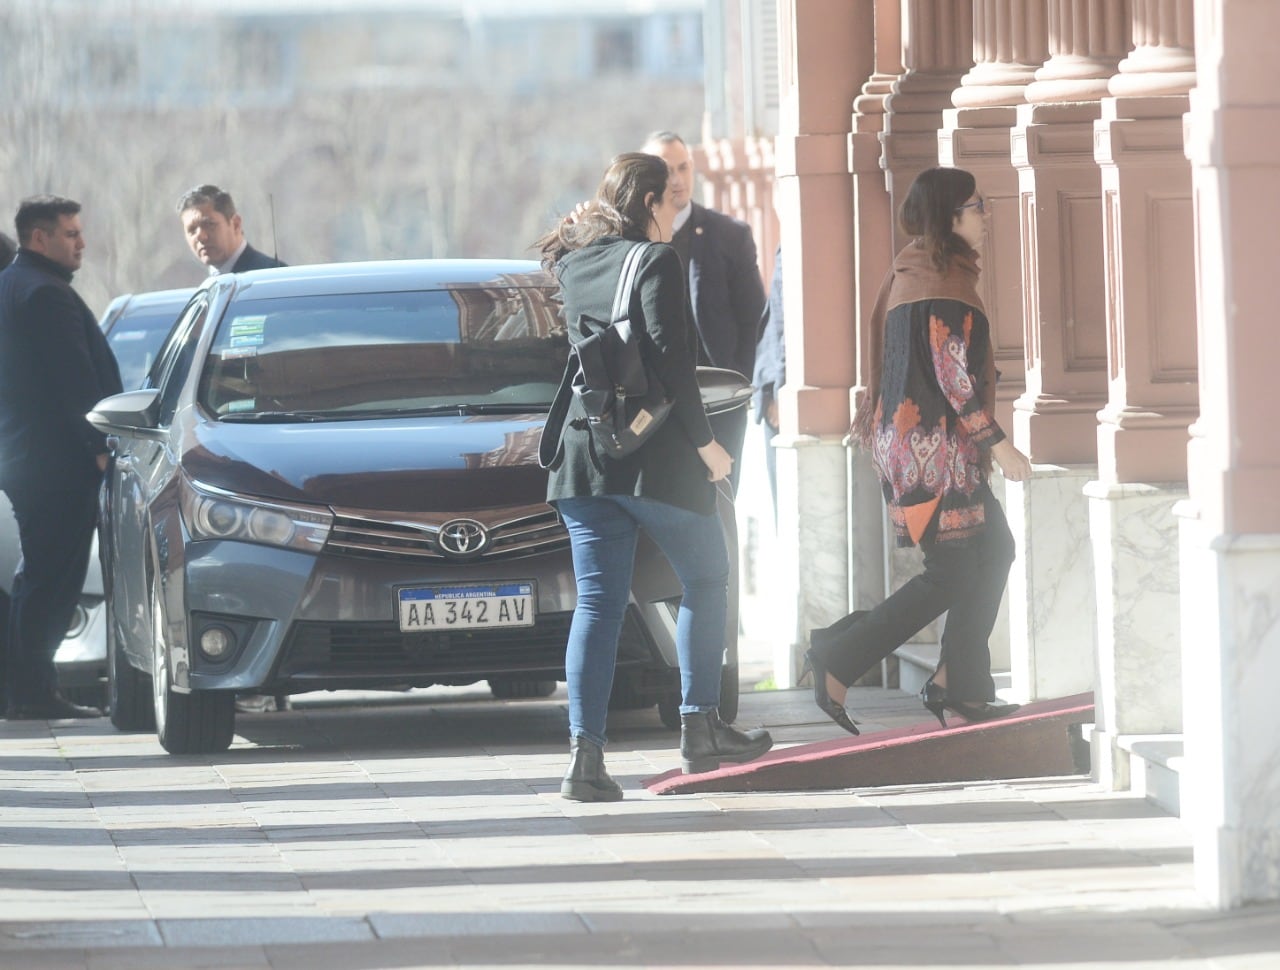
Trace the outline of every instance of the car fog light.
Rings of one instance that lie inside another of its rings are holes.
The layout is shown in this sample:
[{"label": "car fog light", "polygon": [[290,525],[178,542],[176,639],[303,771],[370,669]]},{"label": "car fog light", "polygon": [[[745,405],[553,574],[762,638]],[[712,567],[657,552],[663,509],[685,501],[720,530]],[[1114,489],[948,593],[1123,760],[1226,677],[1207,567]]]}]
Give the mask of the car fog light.
[{"label": "car fog light", "polygon": [[234,644],[234,639],[231,633],[225,627],[215,626],[207,629],[201,634],[199,644],[202,652],[212,659],[218,659],[227,654]]},{"label": "car fog light", "polygon": [[88,623],[88,613],[82,604],[76,604],[73,610],[68,627],[64,635],[64,639],[72,639],[83,633]]}]

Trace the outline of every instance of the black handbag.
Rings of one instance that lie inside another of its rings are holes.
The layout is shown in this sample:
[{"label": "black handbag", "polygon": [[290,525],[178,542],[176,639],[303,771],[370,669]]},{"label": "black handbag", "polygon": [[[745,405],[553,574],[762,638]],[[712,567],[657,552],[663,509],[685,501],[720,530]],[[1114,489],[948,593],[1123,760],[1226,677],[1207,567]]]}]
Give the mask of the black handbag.
[{"label": "black handbag", "polygon": [[562,454],[561,434],[571,395],[577,397],[586,416],[586,427],[597,447],[609,458],[619,459],[633,453],[657,430],[670,412],[673,403],[650,361],[650,354],[656,352],[644,328],[633,328],[628,313],[640,259],[650,243],[636,243],[626,254],[614,298],[610,322],[606,325],[585,316],[577,321],[584,338],[571,348],[563,380],[553,403],[540,440],[539,461],[543,468],[556,467]]}]

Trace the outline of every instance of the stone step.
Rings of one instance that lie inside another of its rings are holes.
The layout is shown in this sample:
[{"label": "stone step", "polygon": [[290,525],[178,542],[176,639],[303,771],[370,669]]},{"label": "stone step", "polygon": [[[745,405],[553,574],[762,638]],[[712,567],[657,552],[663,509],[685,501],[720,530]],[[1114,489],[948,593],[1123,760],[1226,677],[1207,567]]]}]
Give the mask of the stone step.
[{"label": "stone step", "polygon": [[[899,689],[907,693],[918,694],[937,666],[941,650],[940,645],[935,642],[912,642],[899,647],[895,654],[899,661]],[[997,697],[1002,701],[1019,702],[1026,699],[1011,697],[1011,675],[1009,671],[992,671]]]},{"label": "stone step", "polygon": [[1180,815],[1180,773],[1184,760],[1182,735],[1121,735],[1116,738],[1118,746],[1130,755],[1130,784],[1132,792],[1140,794],[1172,815]]}]

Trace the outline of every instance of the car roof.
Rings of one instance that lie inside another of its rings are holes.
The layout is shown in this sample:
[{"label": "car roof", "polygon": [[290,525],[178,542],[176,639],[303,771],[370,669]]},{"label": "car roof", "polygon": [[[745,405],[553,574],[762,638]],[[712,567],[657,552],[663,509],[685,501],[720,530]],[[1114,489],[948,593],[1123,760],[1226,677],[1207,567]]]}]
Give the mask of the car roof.
[{"label": "car roof", "polygon": [[450,288],[533,286],[555,285],[555,281],[535,260],[489,259],[426,259],[355,262],[303,265],[252,271],[235,275],[236,297],[247,296],[251,290],[253,298],[272,298],[292,296]]},{"label": "car roof", "polygon": [[170,305],[179,307],[185,304],[195,291],[195,287],[182,288],[129,294],[124,296],[131,308],[146,308]]}]

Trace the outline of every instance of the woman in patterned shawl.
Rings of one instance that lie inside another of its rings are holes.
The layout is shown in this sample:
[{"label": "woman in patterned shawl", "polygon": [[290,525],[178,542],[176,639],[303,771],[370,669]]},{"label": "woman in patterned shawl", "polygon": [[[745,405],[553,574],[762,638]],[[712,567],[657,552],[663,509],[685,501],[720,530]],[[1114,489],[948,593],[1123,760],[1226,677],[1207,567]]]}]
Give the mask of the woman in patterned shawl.
[{"label": "woman in patterned shawl", "polygon": [[813,672],[815,700],[823,711],[852,734],[859,731],[843,706],[847,687],[941,614],[948,612],[938,666],[920,694],[924,704],[946,727],[944,709],[976,722],[1012,714],[1017,705],[995,704],[988,643],[1014,554],[1013,537],[987,482],[993,458],[1007,480],[1022,481],[1031,476],[1030,462],[1003,433],[993,416],[996,378],[988,321],[977,292],[978,254],[986,233],[986,202],[969,172],[935,167],[918,175],[899,212],[900,224],[914,238],[898,255],[882,289],[870,325],[872,373],[855,416],[852,438],[872,453],[899,545],[921,547],[924,569],[873,610],[853,612],[831,626],[811,631],[807,663]]}]

